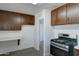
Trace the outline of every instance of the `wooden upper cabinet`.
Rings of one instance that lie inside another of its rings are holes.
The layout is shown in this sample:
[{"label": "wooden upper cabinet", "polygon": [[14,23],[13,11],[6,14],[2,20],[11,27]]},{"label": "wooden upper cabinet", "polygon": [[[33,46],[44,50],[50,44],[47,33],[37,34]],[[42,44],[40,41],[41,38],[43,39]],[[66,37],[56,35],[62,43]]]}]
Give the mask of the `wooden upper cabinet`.
[{"label": "wooden upper cabinet", "polygon": [[62,25],[66,24],[66,5],[64,5],[58,8],[57,9],[57,23],[58,25]]},{"label": "wooden upper cabinet", "polygon": [[[54,11],[53,10],[51,14],[52,14],[52,17],[54,17],[52,18],[52,24],[54,22],[54,25],[64,25],[64,24],[79,24],[79,3],[69,3],[64,5],[58,8],[57,8]],[[55,18],[56,20],[53,21],[53,18]],[[55,23],[54,21],[56,21]],[[56,12],[55,12],[56,11]],[[57,12],[57,13],[56,12]],[[52,14],[53,13],[53,14]],[[56,13],[56,14],[55,13]]]},{"label": "wooden upper cabinet", "polygon": [[51,12],[51,24],[54,25],[61,25],[66,24],[66,5],[64,5],[56,9]]},{"label": "wooden upper cabinet", "polygon": [[51,25],[56,25],[57,23],[57,10],[55,10],[51,12]]},{"label": "wooden upper cabinet", "polygon": [[67,5],[67,23],[70,24],[75,24],[79,23],[79,3],[70,3],[68,4]]},{"label": "wooden upper cabinet", "polygon": [[21,30],[22,25],[34,25],[34,16],[32,15],[23,14],[14,12],[6,11],[0,10],[0,30]]},{"label": "wooden upper cabinet", "polygon": [[21,16],[20,18],[19,14],[9,12],[5,11],[0,11],[0,30],[21,30],[21,21],[20,23],[17,21],[21,20]]}]

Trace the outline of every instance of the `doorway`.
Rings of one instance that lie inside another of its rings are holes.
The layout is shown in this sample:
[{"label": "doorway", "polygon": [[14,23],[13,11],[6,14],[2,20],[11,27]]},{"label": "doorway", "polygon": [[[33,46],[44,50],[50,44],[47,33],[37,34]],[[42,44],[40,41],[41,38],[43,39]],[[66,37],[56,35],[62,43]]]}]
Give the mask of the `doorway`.
[{"label": "doorway", "polygon": [[40,44],[39,45],[39,49],[40,49],[39,53],[42,57],[44,54],[44,19],[39,19],[39,40]]}]

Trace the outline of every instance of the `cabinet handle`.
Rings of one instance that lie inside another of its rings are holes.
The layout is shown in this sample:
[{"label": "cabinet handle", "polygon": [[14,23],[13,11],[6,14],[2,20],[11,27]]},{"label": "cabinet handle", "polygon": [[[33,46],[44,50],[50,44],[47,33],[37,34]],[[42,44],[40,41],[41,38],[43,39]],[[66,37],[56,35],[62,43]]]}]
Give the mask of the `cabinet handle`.
[{"label": "cabinet handle", "polygon": [[18,47],[20,44],[20,39],[16,40],[18,41]]}]

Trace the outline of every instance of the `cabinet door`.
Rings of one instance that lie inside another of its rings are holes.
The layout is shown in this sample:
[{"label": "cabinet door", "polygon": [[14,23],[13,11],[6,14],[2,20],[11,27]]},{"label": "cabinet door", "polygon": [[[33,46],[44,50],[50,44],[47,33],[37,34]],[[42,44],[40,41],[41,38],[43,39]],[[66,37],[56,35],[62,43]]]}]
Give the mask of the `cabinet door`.
[{"label": "cabinet door", "polygon": [[11,15],[11,17],[12,15],[11,20],[9,20],[12,24],[11,23],[11,27],[13,24],[14,30],[21,30],[22,19],[20,15],[20,14],[15,13]]},{"label": "cabinet door", "polygon": [[79,3],[69,3],[71,4],[67,4],[67,23],[70,24],[75,24],[79,23]]},{"label": "cabinet door", "polygon": [[27,16],[27,20],[25,20],[28,25],[34,25],[35,20],[34,22],[34,16]]},{"label": "cabinet door", "polygon": [[77,56],[79,56],[79,49],[75,49],[74,51],[74,55]]},{"label": "cabinet door", "polygon": [[57,10],[55,10],[51,12],[51,25],[57,25]]},{"label": "cabinet door", "polygon": [[34,25],[35,20],[34,22],[34,16],[28,15],[22,15],[22,24],[25,25]]},{"label": "cabinet door", "polygon": [[58,25],[62,25],[66,24],[66,5],[64,5],[56,9],[58,10],[57,13],[57,23]]},{"label": "cabinet door", "polygon": [[[7,15],[6,19],[7,17],[7,22],[5,21],[7,23],[9,24],[6,24],[6,27],[8,27],[8,30],[21,30],[21,18],[19,14],[15,13],[8,12]],[[5,30],[6,30],[6,29],[5,28]]]},{"label": "cabinet door", "polygon": [[6,11],[0,11],[0,30],[21,30],[21,22],[18,20],[21,20],[21,18],[19,14],[13,13]]}]

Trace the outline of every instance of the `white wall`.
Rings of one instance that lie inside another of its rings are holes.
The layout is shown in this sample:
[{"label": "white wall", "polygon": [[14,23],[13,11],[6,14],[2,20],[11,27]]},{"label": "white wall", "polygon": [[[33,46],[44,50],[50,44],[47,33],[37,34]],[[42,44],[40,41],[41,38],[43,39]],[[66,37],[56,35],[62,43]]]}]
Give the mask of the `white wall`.
[{"label": "white wall", "polygon": [[33,47],[34,45],[34,25],[26,25],[22,27],[22,29],[21,33],[23,37],[24,40],[22,41],[22,45],[26,47],[27,48]]},{"label": "white wall", "polygon": [[45,33],[44,34],[44,46],[45,54],[43,55],[48,56],[50,55],[50,41],[53,36],[54,31],[52,31],[53,29],[53,27],[51,27],[51,10],[50,9],[46,9],[45,11],[44,9],[44,19],[45,23],[44,27],[45,25],[44,29]]},{"label": "white wall", "polygon": [[14,41],[10,41],[0,42],[0,53],[3,53],[13,51],[27,48],[34,47],[34,37],[33,39],[34,31],[34,26],[30,25],[24,25],[23,24],[22,29],[21,31],[0,31],[0,37],[5,37],[10,36],[10,37],[18,35],[22,35],[22,37],[21,42],[19,46],[17,45],[17,41],[16,40]]}]

